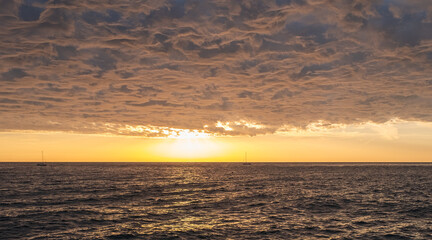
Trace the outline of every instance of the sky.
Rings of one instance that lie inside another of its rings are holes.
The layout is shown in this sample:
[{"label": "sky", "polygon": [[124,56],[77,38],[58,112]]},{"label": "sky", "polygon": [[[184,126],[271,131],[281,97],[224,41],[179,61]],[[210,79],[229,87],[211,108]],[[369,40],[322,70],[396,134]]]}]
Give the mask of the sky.
[{"label": "sky", "polygon": [[246,150],[251,161],[432,161],[432,2],[428,0],[256,0],[249,1],[207,0],[172,0],[168,1],[120,0],[116,1],[100,0],[0,0],[0,132],[0,161],[40,161],[40,150],[45,150],[46,161],[242,161]]}]

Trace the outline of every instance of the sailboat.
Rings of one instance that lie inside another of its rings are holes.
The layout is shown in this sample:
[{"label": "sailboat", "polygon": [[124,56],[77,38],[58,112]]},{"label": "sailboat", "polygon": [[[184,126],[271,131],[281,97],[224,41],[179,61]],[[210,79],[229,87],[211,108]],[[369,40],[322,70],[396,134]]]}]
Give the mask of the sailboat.
[{"label": "sailboat", "polygon": [[47,165],[44,160],[43,150],[42,152],[41,150],[42,157],[42,161],[38,163],[37,162],[37,166],[47,166]]},{"label": "sailboat", "polygon": [[247,152],[245,152],[244,160],[243,165],[251,165],[251,163],[249,162],[247,162]]}]

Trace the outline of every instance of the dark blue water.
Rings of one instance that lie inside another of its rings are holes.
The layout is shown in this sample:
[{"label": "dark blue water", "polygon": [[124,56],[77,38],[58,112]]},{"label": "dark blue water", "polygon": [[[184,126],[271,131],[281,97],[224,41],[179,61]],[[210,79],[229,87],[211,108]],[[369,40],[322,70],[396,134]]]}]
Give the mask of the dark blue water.
[{"label": "dark blue water", "polygon": [[0,239],[319,239],[432,239],[432,164],[255,164],[246,167],[238,163],[77,163],[50,163],[45,167],[39,167],[32,163],[0,163]]}]

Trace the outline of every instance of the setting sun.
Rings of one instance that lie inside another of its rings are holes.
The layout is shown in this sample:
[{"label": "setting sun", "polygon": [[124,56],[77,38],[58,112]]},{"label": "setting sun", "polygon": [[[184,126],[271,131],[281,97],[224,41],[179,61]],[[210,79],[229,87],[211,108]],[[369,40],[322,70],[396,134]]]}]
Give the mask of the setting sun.
[{"label": "setting sun", "polygon": [[174,159],[194,159],[201,158],[199,159],[221,156],[225,154],[224,149],[222,143],[218,142],[213,138],[206,136],[198,136],[193,134],[187,133],[181,133],[179,136],[167,139],[164,141],[156,145],[154,149],[154,154],[162,157],[166,157]]}]

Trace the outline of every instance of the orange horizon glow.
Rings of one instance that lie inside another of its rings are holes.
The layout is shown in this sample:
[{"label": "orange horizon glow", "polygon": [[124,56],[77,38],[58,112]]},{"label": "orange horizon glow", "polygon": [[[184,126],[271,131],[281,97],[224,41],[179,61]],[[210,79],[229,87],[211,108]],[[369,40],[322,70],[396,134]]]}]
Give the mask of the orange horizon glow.
[{"label": "orange horizon glow", "polygon": [[163,138],[146,138],[114,135],[80,134],[56,132],[6,132],[0,133],[0,162],[40,162],[40,151],[45,150],[45,161],[50,162],[239,162],[243,161],[244,152],[248,152],[248,161],[253,162],[432,162],[432,125],[428,123],[401,121],[392,121],[380,124],[366,123],[353,125],[322,127],[318,122],[309,129],[280,131],[273,134],[254,136],[211,136],[207,134],[198,134],[191,131],[181,131],[174,136]]}]

